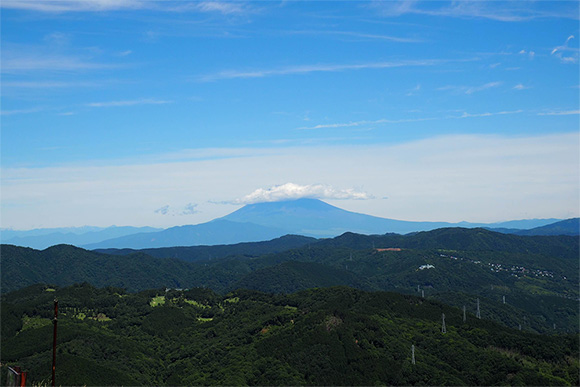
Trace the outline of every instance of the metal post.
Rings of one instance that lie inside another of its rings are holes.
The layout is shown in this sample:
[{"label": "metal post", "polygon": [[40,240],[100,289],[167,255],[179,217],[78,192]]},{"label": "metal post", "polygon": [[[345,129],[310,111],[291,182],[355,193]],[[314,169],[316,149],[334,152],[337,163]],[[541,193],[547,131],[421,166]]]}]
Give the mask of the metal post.
[{"label": "metal post", "polygon": [[52,370],[52,386],[54,387],[55,385],[55,378],[56,356],[57,334],[57,328],[58,306],[58,300],[54,298],[54,318],[53,323],[54,327],[53,336],[53,349]]},{"label": "metal post", "polygon": [[416,364],[415,357],[415,347],[413,344],[411,348],[412,354],[412,363],[413,365]]}]

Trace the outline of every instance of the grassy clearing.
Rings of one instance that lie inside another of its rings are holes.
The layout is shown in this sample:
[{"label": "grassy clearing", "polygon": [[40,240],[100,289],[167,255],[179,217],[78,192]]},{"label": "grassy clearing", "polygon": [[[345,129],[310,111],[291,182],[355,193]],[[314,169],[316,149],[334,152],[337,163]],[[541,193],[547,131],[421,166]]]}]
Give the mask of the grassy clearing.
[{"label": "grassy clearing", "polygon": [[154,307],[156,306],[163,305],[165,302],[165,296],[157,296],[153,298],[152,299],[150,302],[150,306]]},{"label": "grassy clearing", "polygon": [[186,299],[184,301],[189,304],[193,305],[197,307],[205,309],[206,308],[210,308],[210,306],[208,305],[202,304],[194,300],[190,300]]},{"label": "grassy clearing", "polygon": [[22,331],[29,329],[33,329],[42,327],[48,325],[52,323],[51,319],[47,318],[43,318],[35,316],[36,317],[29,317],[25,314],[22,319]]}]

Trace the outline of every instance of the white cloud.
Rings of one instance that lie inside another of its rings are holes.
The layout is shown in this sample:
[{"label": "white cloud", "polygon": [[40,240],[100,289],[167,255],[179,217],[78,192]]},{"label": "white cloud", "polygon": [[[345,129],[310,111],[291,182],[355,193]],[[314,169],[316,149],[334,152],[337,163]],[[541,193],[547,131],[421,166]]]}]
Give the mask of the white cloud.
[{"label": "white cloud", "polygon": [[518,90],[523,90],[531,88],[528,86],[524,86],[524,85],[520,83],[520,84],[515,85],[513,88],[513,89]]},{"label": "white cloud", "polygon": [[541,112],[537,114],[540,115],[557,116],[564,115],[576,115],[580,114],[580,110],[567,110],[569,111],[557,110],[559,111]]},{"label": "white cloud", "polygon": [[500,115],[516,114],[523,113],[523,110],[516,110],[514,111],[505,111],[495,112],[473,113],[469,113],[465,112],[460,116],[452,117],[455,118],[467,118],[486,117]]},{"label": "white cloud", "polygon": [[576,2],[551,2],[549,8],[533,0],[521,1],[480,1],[476,0],[450,1],[436,1],[396,0],[389,1],[372,1],[371,6],[387,17],[395,17],[407,14],[414,14],[471,19],[476,18],[507,22],[519,22],[541,18],[560,18],[577,19],[578,9]]},{"label": "white cloud", "polygon": [[127,9],[137,9],[146,7],[155,3],[155,0],[3,0],[2,4],[2,8],[20,9],[25,10],[56,13],[69,12],[104,11]]},{"label": "white cloud", "polygon": [[0,115],[5,116],[17,115],[24,114],[28,114],[37,113],[44,110],[43,108],[30,108],[28,109],[22,109],[8,110],[4,110],[0,111]]},{"label": "white cloud", "polygon": [[119,107],[126,106],[145,105],[154,104],[152,105],[165,104],[173,103],[170,101],[153,99],[149,98],[150,99],[127,100],[119,101],[99,102],[95,102],[86,104],[86,106],[93,107]]},{"label": "white cloud", "polygon": [[48,81],[11,81],[7,82],[3,82],[2,85],[3,88],[28,89],[53,89],[66,88],[89,87],[95,87],[99,85],[98,83],[94,82],[84,82],[82,81],[76,82]]},{"label": "white cloud", "polygon": [[470,113],[464,112],[460,115],[451,115],[436,117],[413,118],[403,119],[389,119],[365,120],[343,123],[322,124],[306,127],[298,127],[297,130],[311,130],[335,128],[354,127],[374,125],[395,124],[417,122],[432,121],[437,120],[458,119],[480,117],[485,117],[498,115],[515,114],[523,113],[523,110],[516,110],[514,111],[486,112],[482,113]]},{"label": "white cloud", "polygon": [[21,73],[41,71],[75,71],[97,70],[118,68],[119,66],[115,65],[95,62],[79,57],[71,55],[67,56],[63,55],[58,55],[28,51],[29,52],[9,50],[3,50],[1,61],[1,73]]},{"label": "white cloud", "polygon": [[165,205],[153,211],[155,214],[175,216],[194,215],[200,212],[196,209],[198,205],[193,203],[189,203],[183,207],[176,209],[172,209],[170,205]]},{"label": "white cloud", "polygon": [[579,49],[575,48],[569,47],[569,42],[575,37],[571,34],[566,40],[564,44],[556,47],[551,51],[551,55],[553,55],[559,59],[563,63],[577,63],[579,56]]},{"label": "white cloud", "polygon": [[198,213],[199,211],[196,209],[198,205],[196,204],[188,203],[182,210],[180,214],[183,215],[190,215]]},{"label": "white cloud", "polygon": [[422,39],[400,37],[388,35],[378,34],[372,34],[349,31],[318,30],[299,30],[287,32],[290,34],[297,35],[295,34],[306,35],[330,35],[345,36],[367,40],[380,40],[396,42],[401,43],[416,43],[423,42]]},{"label": "white cloud", "polygon": [[437,90],[442,91],[452,91],[456,93],[462,93],[470,95],[471,94],[489,89],[498,87],[502,85],[502,82],[498,81],[490,82],[479,86],[458,86],[448,85],[437,88]]},{"label": "white cloud", "polygon": [[353,189],[337,189],[331,186],[318,184],[314,185],[300,185],[291,183],[287,183],[282,185],[277,185],[266,189],[260,188],[242,198],[233,201],[234,204],[250,204],[264,202],[273,202],[305,198],[330,199],[343,200],[347,199],[360,200],[372,199],[372,196],[364,192],[360,192]]},{"label": "white cloud", "polygon": [[203,12],[217,12],[226,15],[234,14],[238,14],[247,12],[247,6],[240,2],[209,1],[201,1],[203,2],[196,3],[194,9]]},{"label": "white cloud", "polygon": [[265,69],[249,71],[230,70],[204,76],[197,78],[198,81],[205,82],[227,79],[246,78],[259,78],[271,76],[302,74],[306,74],[316,72],[335,72],[368,69],[378,69],[402,67],[431,66],[448,62],[443,60],[431,60],[411,60],[387,62],[375,62],[356,64],[332,64],[322,65],[324,64],[310,65],[294,66],[277,69]]},{"label": "white cloud", "polygon": [[495,88],[501,86],[502,82],[496,82],[498,81],[494,82],[490,82],[480,86],[474,87],[470,87],[465,90],[465,94],[473,94],[473,93],[485,90],[492,88]]},{"label": "white cloud", "polygon": [[179,2],[162,0],[4,0],[1,4],[2,8],[16,9],[40,12],[53,13],[80,12],[100,12],[144,9],[160,11],[177,12],[191,11],[204,12],[217,12],[225,15],[245,13],[250,9],[248,5],[239,1],[194,1],[188,0]]},{"label": "white cloud", "polygon": [[165,205],[165,206],[159,208],[155,210],[154,209],[154,213],[160,214],[162,215],[166,215],[168,213],[169,209],[169,205]]},{"label": "white cloud", "polygon": [[[211,152],[231,156],[217,159],[159,158],[156,162],[137,164],[66,166],[35,168],[1,168],[2,210],[2,227],[22,228],[83,225],[148,225],[166,227],[191,223],[191,218],[184,216],[160,216],[153,212],[165,204],[199,202],[195,222],[204,222],[228,214],[233,208],[216,202],[230,202],[262,187],[270,187],[281,180],[305,187],[316,183],[339,192],[345,187],[365,187],[352,192],[370,192],[377,198],[365,200],[326,200],[350,211],[403,220],[475,221],[480,222],[527,218],[574,217],[579,215],[580,176],[578,132],[538,136],[518,137],[481,135],[443,136],[395,145],[381,144],[362,146],[293,147],[235,151]],[[170,211],[183,212],[183,205],[170,206]]]}]

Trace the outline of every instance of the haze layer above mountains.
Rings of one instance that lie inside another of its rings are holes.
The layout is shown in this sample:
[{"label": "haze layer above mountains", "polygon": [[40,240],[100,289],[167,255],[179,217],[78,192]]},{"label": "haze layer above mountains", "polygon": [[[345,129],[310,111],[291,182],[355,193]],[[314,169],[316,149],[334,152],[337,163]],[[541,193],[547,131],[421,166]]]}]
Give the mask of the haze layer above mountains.
[{"label": "haze layer above mountains", "polygon": [[579,235],[578,218],[559,222],[559,219],[541,219],[519,220],[491,224],[460,222],[461,223],[404,221],[378,217],[347,211],[315,199],[299,199],[288,201],[272,202],[247,205],[230,214],[206,223],[174,227],[163,230],[147,227],[140,228],[130,227],[111,227],[103,229],[89,227],[80,229],[43,229],[27,231],[2,230],[2,243],[42,249],[61,243],[71,244],[89,249],[106,248],[131,248],[135,249],[180,246],[211,245],[261,241],[268,240],[289,234],[295,234],[318,238],[334,237],[346,232],[353,232],[363,234],[407,233],[432,230],[444,227],[483,227],[506,233],[529,235]]}]

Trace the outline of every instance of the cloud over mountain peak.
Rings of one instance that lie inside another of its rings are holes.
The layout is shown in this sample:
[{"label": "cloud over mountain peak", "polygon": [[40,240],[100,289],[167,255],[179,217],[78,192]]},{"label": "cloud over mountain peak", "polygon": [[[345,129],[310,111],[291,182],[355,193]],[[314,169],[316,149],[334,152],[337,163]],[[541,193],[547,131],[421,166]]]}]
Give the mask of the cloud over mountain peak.
[{"label": "cloud over mountain peak", "polygon": [[305,198],[328,199],[347,199],[362,200],[373,199],[372,195],[353,189],[337,189],[331,186],[319,184],[309,185],[300,185],[292,183],[287,183],[280,185],[276,185],[269,188],[260,188],[240,199],[234,201],[235,204],[251,204],[263,202],[272,202]]}]

